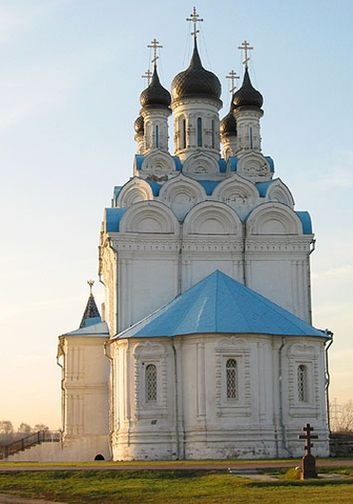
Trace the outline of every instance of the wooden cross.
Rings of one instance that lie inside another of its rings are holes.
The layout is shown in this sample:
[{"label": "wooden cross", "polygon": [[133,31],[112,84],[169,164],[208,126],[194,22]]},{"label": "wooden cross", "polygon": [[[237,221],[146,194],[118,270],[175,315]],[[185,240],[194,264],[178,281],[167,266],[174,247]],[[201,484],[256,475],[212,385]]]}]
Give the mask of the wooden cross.
[{"label": "wooden cross", "polygon": [[243,51],[244,51],[244,58],[243,63],[246,67],[248,66],[248,62],[250,59],[250,58],[247,53],[254,49],[249,43],[248,41],[244,40],[243,43],[237,48],[239,49]]},{"label": "wooden cross", "polygon": [[145,73],[145,74],[140,77],[147,79],[148,86],[150,84],[152,76],[152,74],[151,70],[148,69]]},{"label": "wooden cross", "polygon": [[236,73],[234,70],[231,70],[227,76],[226,77],[226,78],[231,80],[231,86],[230,93],[233,94],[233,93],[236,89],[236,85],[235,84],[236,80],[240,78]]},{"label": "wooden cross", "polygon": [[157,50],[158,48],[162,48],[163,46],[159,44],[159,42],[155,37],[147,47],[150,48],[152,48],[154,53],[154,57],[153,57],[152,62],[156,67],[157,58],[158,60],[159,56],[157,56]]},{"label": "wooden cross", "polygon": [[193,33],[192,31],[191,34],[194,37],[195,41],[197,37],[197,33],[199,33],[199,30],[197,30],[197,24],[198,22],[202,22],[204,21],[203,18],[199,18],[199,15],[196,10],[196,7],[193,7],[193,11],[189,18],[186,18],[186,21],[189,21],[193,23],[194,27]]},{"label": "wooden cross", "polygon": [[313,426],[312,428],[308,422],[304,428],[303,426],[303,431],[307,434],[299,435],[299,439],[303,439],[306,440],[306,444],[304,448],[309,456],[310,454],[311,456],[311,447],[312,449],[313,445],[310,441],[314,439],[318,439],[317,435],[310,434],[314,430]]},{"label": "wooden cross", "polygon": [[88,280],[87,282],[90,288],[90,295],[92,295],[92,289],[95,282],[92,280]]}]

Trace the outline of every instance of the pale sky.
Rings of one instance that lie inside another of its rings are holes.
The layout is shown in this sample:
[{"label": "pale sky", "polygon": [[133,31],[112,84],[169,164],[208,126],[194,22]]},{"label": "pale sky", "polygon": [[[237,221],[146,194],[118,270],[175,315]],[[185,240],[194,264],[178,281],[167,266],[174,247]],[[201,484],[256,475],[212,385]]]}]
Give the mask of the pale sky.
[{"label": "pale sky", "polygon": [[[190,28],[184,19],[191,14],[193,2],[163,0],[124,2],[118,0],[0,0],[0,96],[1,244],[0,273],[1,285],[0,420],[47,424],[53,428],[60,427],[60,371],[55,361],[58,335],[78,327],[88,296],[87,279],[97,279],[99,231],[104,207],[109,206],[114,185],[122,185],[131,176],[134,152],[133,123],[139,112],[139,94],[147,83],[140,77],[147,69],[151,58],[147,45],[155,37],[162,43],[158,71],[164,86],[169,87],[173,77],[188,65],[191,52]],[[353,398],[353,349],[351,332],[353,327],[353,85],[353,2],[349,0],[218,0],[199,0],[197,8],[203,20],[198,46],[204,66],[216,73],[222,82],[224,107],[221,117],[229,111],[228,81],[224,77],[232,69],[241,73],[241,56],[236,47],[246,38],[254,47],[251,57],[250,72],[253,83],[263,94],[265,115],[262,121],[263,153],[274,158],[276,175],[290,187],[296,202],[296,210],[310,211],[317,240],[316,250],[312,255],[313,325],[334,331],[334,342],[330,351],[331,397],[343,402]],[[97,305],[103,301],[103,289],[96,284],[95,291]]]}]

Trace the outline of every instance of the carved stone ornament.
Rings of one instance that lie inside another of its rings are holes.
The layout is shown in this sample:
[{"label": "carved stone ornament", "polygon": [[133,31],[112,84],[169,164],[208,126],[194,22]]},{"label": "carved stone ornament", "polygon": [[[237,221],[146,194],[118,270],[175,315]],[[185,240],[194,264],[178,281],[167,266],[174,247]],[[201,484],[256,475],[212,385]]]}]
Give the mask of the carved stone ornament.
[{"label": "carved stone ornament", "polygon": [[268,180],[271,178],[271,174],[269,166],[267,161],[264,156],[258,153],[254,152],[250,152],[240,156],[237,167],[238,174],[242,176],[255,182],[258,181]]},{"label": "carved stone ornament", "polygon": [[141,168],[141,177],[156,181],[163,181],[167,180],[171,176],[176,175],[175,165],[171,155],[160,151],[156,151],[148,155],[143,161]]}]

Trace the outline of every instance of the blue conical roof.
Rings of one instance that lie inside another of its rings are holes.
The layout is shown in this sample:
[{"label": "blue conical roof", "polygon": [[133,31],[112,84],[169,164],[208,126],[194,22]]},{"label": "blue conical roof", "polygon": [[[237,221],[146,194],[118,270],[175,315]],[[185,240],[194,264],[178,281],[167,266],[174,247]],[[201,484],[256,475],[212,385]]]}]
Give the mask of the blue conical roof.
[{"label": "blue conical roof", "polygon": [[326,333],[315,328],[309,324],[273,302],[221,272],[217,270],[166,305],[147,317],[116,336],[120,338],[141,337],[167,337],[190,334],[220,333],[245,334],[260,334],[286,336],[312,336],[327,337]]}]

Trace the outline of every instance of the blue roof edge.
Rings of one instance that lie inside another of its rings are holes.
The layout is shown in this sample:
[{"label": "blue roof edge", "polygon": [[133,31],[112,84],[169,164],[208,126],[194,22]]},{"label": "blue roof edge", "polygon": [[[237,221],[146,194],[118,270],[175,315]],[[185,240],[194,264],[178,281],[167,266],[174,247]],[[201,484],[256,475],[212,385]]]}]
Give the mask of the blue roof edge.
[{"label": "blue roof edge", "polygon": [[104,224],[105,232],[119,232],[120,226],[120,221],[126,211],[126,208],[106,208],[105,211],[104,220]]},{"label": "blue roof edge", "polygon": [[313,234],[312,228],[312,224],[310,215],[308,211],[295,211],[296,214],[299,218],[302,224],[304,234]]}]

